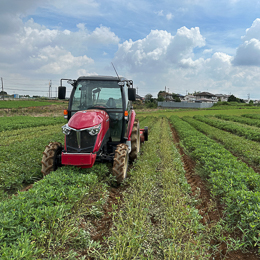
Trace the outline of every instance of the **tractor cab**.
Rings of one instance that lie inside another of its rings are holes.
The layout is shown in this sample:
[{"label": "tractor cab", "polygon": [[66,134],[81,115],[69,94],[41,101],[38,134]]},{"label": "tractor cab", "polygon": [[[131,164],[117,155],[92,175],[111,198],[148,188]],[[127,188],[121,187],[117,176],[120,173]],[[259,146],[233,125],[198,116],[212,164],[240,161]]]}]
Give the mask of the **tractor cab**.
[{"label": "tractor cab", "polygon": [[[110,132],[112,141],[118,142],[122,142],[126,129],[131,108],[131,100],[135,100],[135,90],[132,81],[123,78],[111,77],[94,76],[90,77],[81,77],[76,81],[71,82],[73,87],[70,98],[67,117],[68,121],[76,112],[84,110],[90,110],[95,109],[104,110],[109,116],[110,128]],[[128,91],[132,97],[131,96],[129,101]]]},{"label": "tractor cab", "polygon": [[93,166],[96,160],[113,162],[113,174],[119,183],[123,181],[126,176],[129,158],[132,161],[136,159],[140,149],[140,143],[148,140],[148,128],[142,129],[139,128],[139,122],[136,118],[136,114],[130,101],[134,101],[136,96],[136,91],[133,87],[133,81],[121,77],[99,76],[88,76],[81,77],[76,80],[61,79],[61,85],[58,89],[58,99],[65,99],[66,95],[66,87],[62,86],[62,81],[66,80],[73,86],[69,101],[68,109],[64,111],[64,116],[69,122],[62,127],[62,130],[65,135],[64,145],[52,141],[45,149],[42,161],[42,173],[45,175],[63,165],[72,165],[84,168],[89,168]]}]

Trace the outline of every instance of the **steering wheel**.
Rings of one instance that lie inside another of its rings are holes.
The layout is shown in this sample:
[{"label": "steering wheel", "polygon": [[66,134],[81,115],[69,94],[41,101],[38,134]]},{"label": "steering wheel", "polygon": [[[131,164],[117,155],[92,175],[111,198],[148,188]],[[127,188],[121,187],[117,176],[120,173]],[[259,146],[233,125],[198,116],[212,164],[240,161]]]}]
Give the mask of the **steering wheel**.
[{"label": "steering wheel", "polygon": [[103,107],[108,108],[108,106],[104,104],[96,104],[91,107]]}]

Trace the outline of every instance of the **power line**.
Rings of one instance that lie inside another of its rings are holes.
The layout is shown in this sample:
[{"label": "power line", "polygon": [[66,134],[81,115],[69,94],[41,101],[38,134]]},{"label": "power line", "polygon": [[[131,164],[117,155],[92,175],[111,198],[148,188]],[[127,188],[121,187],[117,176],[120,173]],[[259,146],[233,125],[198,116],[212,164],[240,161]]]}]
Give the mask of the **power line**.
[{"label": "power line", "polygon": [[27,91],[40,92],[45,92],[47,91],[34,90],[35,89],[28,90],[20,89],[6,88],[4,89],[8,90],[12,90],[23,91]]}]

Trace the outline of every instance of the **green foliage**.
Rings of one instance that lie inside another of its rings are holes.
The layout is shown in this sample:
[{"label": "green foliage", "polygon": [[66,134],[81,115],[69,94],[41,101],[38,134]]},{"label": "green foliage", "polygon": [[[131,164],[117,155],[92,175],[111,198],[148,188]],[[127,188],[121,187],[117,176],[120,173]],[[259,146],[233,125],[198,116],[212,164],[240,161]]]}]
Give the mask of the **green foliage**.
[{"label": "green foliage", "polygon": [[54,102],[46,102],[42,101],[26,100],[1,100],[0,103],[0,108],[14,108],[29,107],[46,106],[54,104],[57,104]]},{"label": "green foliage", "polygon": [[62,117],[41,117],[21,116],[13,116],[11,117],[3,117],[0,119],[1,121],[0,128],[0,132],[3,131],[20,129],[25,128],[40,126],[44,126],[64,123],[65,125],[65,119]]},{"label": "green foliage", "polygon": [[166,100],[165,99],[163,96],[159,95],[157,101],[161,102]]},{"label": "green foliage", "polygon": [[244,115],[240,115],[247,118],[256,119],[260,119],[260,114],[242,114]]},{"label": "green foliage", "polygon": [[243,103],[245,102],[241,99],[237,98],[233,95],[230,95],[228,98],[228,102],[234,102]]},{"label": "green foliage", "polygon": [[189,196],[190,188],[185,177],[180,156],[173,143],[170,129],[167,118],[160,118],[149,124],[153,126],[149,135],[149,141],[142,146],[142,157],[136,161],[130,175],[128,192],[124,194],[124,200],[119,211],[115,208],[113,212],[115,228],[112,231],[112,235],[108,238],[107,242],[106,253],[96,252],[95,259],[191,259],[199,257],[199,259],[208,259],[205,243],[205,238],[202,234],[204,228],[199,221],[201,218],[194,206],[195,202]]},{"label": "green foliage", "polygon": [[[26,128],[19,130],[12,130],[0,132],[1,143],[0,164],[0,190],[10,192],[14,192],[26,185],[42,178],[41,169],[41,165],[42,153],[51,140],[63,142],[64,136],[61,130],[61,124],[54,125]],[[52,122],[56,122],[54,119]]]},{"label": "green foliage", "polygon": [[230,227],[238,228],[242,231],[243,235],[242,239],[245,247],[248,246],[260,246],[259,235],[260,221],[259,223],[260,215],[259,205],[260,175],[244,163],[240,161],[223,147],[196,130],[191,125],[174,116],[169,119],[177,130],[185,147],[193,158],[198,162],[203,170],[205,176],[211,185],[211,191],[213,195],[221,197],[222,201],[225,205],[226,217],[226,221]]},{"label": "green foliage", "polygon": [[210,125],[223,130],[228,131],[232,133],[240,136],[244,136],[246,138],[250,140],[257,141],[259,142],[260,140],[260,129],[256,127],[255,128],[248,126],[243,125],[238,123],[230,122],[225,121],[214,118],[205,117],[201,116],[194,116],[194,118],[198,120],[206,123]]},{"label": "green foliage", "polygon": [[218,129],[200,121],[194,119],[190,117],[183,117],[184,120],[190,124],[195,128],[209,137],[216,140],[222,144],[225,148],[238,156],[239,156],[246,162],[255,167],[259,168],[260,160],[260,148],[259,144],[253,141],[245,139],[245,138],[234,135],[231,133]]},{"label": "green foliage", "polygon": [[56,234],[56,240],[59,238],[61,245],[64,239],[64,235],[61,231],[65,223],[72,214],[75,209],[75,205],[84,195],[88,194],[90,186],[97,185],[98,181],[96,173],[82,174],[80,169],[76,168],[72,169],[68,172],[66,168],[61,168],[54,173],[47,176],[42,180],[34,184],[33,188],[26,192],[18,193],[20,194],[0,203],[0,247],[1,259],[35,259],[40,253],[44,253],[49,244],[54,238],[53,236]]},{"label": "green foliage", "polygon": [[260,120],[251,118],[241,117],[237,116],[221,115],[217,114],[219,115],[215,115],[216,118],[217,116],[217,118],[229,121],[232,121],[240,123],[249,125],[254,126],[260,127]]},{"label": "green foliage", "polygon": [[172,96],[175,102],[181,102],[181,101],[178,95],[174,93],[173,92]]}]

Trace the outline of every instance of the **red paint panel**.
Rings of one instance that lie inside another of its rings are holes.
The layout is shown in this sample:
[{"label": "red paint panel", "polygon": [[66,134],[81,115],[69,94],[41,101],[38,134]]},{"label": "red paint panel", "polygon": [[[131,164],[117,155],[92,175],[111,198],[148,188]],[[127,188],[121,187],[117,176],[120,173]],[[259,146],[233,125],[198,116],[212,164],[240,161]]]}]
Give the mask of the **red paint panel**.
[{"label": "red paint panel", "polygon": [[95,126],[99,124],[101,124],[106,121],[109,117],[106,111],[95,109],[91,110],[89,110],[79,111],[72,116],[68,123],[68,126],[77,130],[78,130]]},{"label": "red paint panel", "polygon": [[82,167],[84,168],[88,167],[88,168],[92,167],[96,159],[96,154],[80,154],[66,153],[62,153],[61,160],[62,165],[72,165]]},{"label": "red paint panel", "polygon": [[128,137],[127,141],[131,141],[131,136],[133,127],[136,114],[134,110],[133,109],[130,115],[130,120],[128,125],[127,136]]},{"label": "red paint panel", "polygon": [[106,111],[97,109],[93,109],[89,110],[79,111],[72,116],[68,123],[68,126],[77,130],[83,129],[95,126],[101,124],[101,128],[99,133],[98,133],[94,149],[93,148],[93,153],[99,151],[102,141],[103,140],[105,135],[109,128],[109,116]]}]

